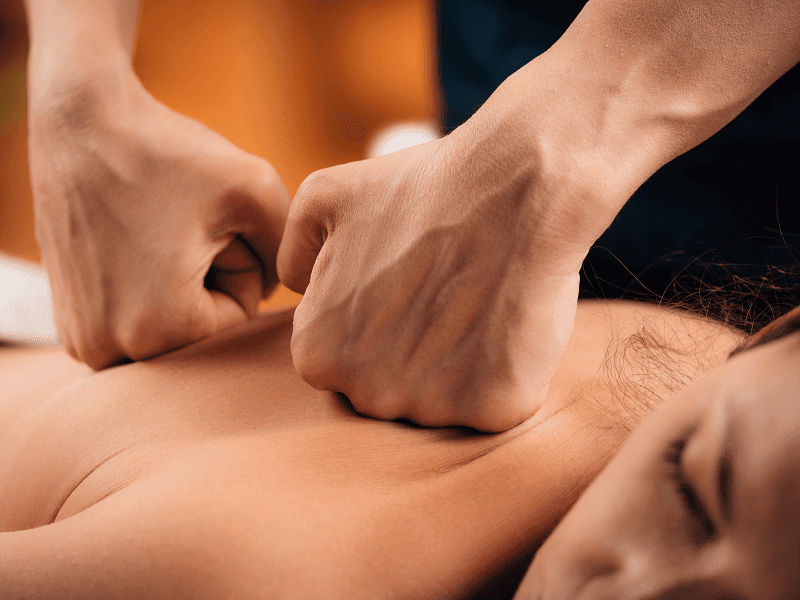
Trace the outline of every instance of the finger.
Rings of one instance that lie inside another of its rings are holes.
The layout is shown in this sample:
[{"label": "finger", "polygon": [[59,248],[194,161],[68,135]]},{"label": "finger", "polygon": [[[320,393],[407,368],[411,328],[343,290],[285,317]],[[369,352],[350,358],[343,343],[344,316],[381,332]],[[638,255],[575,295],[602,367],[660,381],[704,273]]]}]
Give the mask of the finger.
[{"label": "finger", "polygon": [[82,355],[77,357],[80,360],[96,371],[121,364],[132,361],[128,357],[115,346],[107,345],[96,342],[93,344],[84,344]]},{"label": "finger", "polygon": [[205,287],[211,291],[219,292],[227,296],[236,302],[248,318],[254,318],[258,312],[258,306],[265,287],[265,279],[263,263],[249,244],[237,236],[215,259],[205,279]]},{"label": "finger", "polygon": [[209,291],[210,299],[214,306],[214,310],[216,317],[216,326],[215,330],[218,331],[245,321],[247,320],[248,314],[244,311],[239,303],[226,294],[215,291]]},{"label": "finger", "polygon": [[287,190],[274,168],[267,161],[242,153],[247,159],[238,163],[239,182],[230,188],[222,200],[218,214],[218,221],[212,229],[219,231],[236,234],[259,263],[262,276],[262,284],[261,297],[266,296],[278,283],[275,261],[289,211],[290,202]]},{"label": "finger", "polygon": [[255,254],[250,245],[239,236],[236,236],[227,247],[216,256],[212,265],[215,268],[220,271],[230,273],[239,273],[257,271],[261,270],[259,257]]},{"label": "finger", "polygon": [[329,194],[324,193],[331,189],[325,177],[317,172],[306,178],[295,196],[291,206],[286,226],[277,257],[277,272],[281,282],[289,288],[299,293],[305,293],[318,255],[333,227],[333,211],[330,207],[334,206]]},{"label": "finger", "polygon": [[[63,274],[55,271],[49,277],[54,313],[54,318],[59,342],[64,350],[75,359],[86,364],[94,370],[98,371],[122,362],[126,357],[123,350],[110,331],[108,321],[100,316],[80,311],[78,304],[65,288]],[[45,261],[48,265],[56,261]]]}]

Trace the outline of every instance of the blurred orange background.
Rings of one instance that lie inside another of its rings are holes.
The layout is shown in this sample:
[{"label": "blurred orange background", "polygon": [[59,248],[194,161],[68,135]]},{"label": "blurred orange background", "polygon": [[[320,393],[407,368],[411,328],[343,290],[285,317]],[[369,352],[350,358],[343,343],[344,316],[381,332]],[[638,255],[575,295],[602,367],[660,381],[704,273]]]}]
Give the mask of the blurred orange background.
[{"label": "blurred orange background", "polygon": [[[306,176],[317,169],[363,158],[367,142],[380,128],[392,122],[433,120],[438,115],[438,88],[435,77],[434,8],[428,0],[225,0],[141,0],[138,37],[134,65],[146,88],[164,104],[213,128],[247,151],[264,157],[276,167],[292,195]],[[32,202],[28,177],[25,112],[25,68],[27,37],[22,0],[0,0],[0,251],[39,261],[39,252],[34,239]],[[300,297],[282,287],[266,304],[271,307],[295,304]]]}]

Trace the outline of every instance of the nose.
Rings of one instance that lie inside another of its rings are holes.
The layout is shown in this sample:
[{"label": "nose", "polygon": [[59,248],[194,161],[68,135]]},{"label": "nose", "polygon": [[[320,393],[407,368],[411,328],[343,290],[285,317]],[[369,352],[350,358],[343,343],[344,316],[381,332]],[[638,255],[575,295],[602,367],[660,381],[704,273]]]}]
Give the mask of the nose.
[{"label": "nose", "polygon": [[607,581],[614,578],[618,572],[620,567],[620,561],[617,555],[609,546],[603,545],[592,545],[586,544],[583,549],[581,559],[578,563],[576,576],[581,580],[586,582],[595,581]]},{"label": "nose", "polygon": [[682,596],[672,594],[673,587],[661,577],[664,565],[660,564],[663,557],[647,548],[636,544],[619,544],[590,551],[586,548],[575,574],[583,583],[575,597],[584,600],[687,600]]},{"label": "nose", "polygon": [[612,591],[616,588],[616,583],[620,573],[621,562],[616,552],[608,545],[601,543],[594,543],[588,536],[577,546],[578,553],[574,554],[576,547],[572,548],[571,556],[565,556],[565,561],[556,556],[546,565],[543,579],[546,583],[545,587],[546,593],[542,594],[542,598],[557,600],[618,600]]},{"label": "nose", "polygon": [[585,595],[580,596],[581,600],[685,600],[698,597],[693,591],[697,581],[683,577],[671,571],[667,563],[659,563],[661,557],[651,553],[642,553],[634,557],[628,556],[618,569],[608,570],[603,573],[598,573],[586,588]]}]

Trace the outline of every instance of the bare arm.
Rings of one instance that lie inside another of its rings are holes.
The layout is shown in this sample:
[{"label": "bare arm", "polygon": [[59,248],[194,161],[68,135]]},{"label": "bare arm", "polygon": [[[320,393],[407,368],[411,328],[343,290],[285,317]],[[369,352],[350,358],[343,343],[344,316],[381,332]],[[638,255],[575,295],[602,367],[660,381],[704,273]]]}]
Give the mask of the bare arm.
[{"label": "bare arm", "polygon": [[103,62],[108,63],[130,64],[134,50],[139,0],[26,0],[31,46],[30,62],[29,67],[31,71],[30,86],[36,91],[54,77],[65,77]]},{"label": "bare arm", "polygon": [[30,32],[34,45],[58,38],[63,42],[83,35],[103,41],[107,48],[117,46],[131,57],[134,48],[139,0],[25,0]]},{"label": "bare arm", "polygon": [[443,139],[371,160],[327,169],[311,175],[297,193],[277,260],[282,282],[305,295],[296,313],[292,353],[297,370],[312,386],[345,393],[359,411],[377,418],[407,418],[424,425],[460,424],[491,431],[506,430],[537,411],[573,327],[581,261],[633,192],[662,165],[716,132],[800,58],[800,3],[784,0],[591,0],[561,39],[552,48],[507,79],[472,118]]},{"label": "bare arm", "polygon": [[[746,0],[591,0],[561,39],[549,51],[520,70],[503,85],[503,93],[492,105],[503,119],[512,119],[539,145],[561,175],[581,191],[574,196],[594,199],[586,205],[584,246],[596,239],[639,185],[666,162],[702,142],[729,122],[774,81],[800,60],[800,3],[784,0],[753,2]],[[606,205],[605,219],[598,219],[601,207]]]},{"label": "bare arm", "polygon": [[216,133],[158,103],[143,87],[132,67],[138,1],[134,0],[27,0],[31,37],[28,77],[29,152],[37,237],[52,288],[55,317],[60,341],[71,354],[98,370],[126,358],[140,360],[188,344],[227,326],[256,316],[259,300],[278,284],[273,263],[290,200],[281,179],[269,163],[241,150]]}]

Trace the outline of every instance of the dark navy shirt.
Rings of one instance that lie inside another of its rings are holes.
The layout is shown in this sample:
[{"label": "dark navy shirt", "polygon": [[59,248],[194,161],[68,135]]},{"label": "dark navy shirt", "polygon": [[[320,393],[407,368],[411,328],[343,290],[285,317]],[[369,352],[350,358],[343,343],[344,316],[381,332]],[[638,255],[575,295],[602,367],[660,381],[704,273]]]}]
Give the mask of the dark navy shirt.
[{"label": "dark navy shirt", "polygon": [[[677,273],[710,279],[721,273],[756,274],[768,265],[794,263],[800,246],[800,209],[800,79],[800,68],[795,67],[764,93],[736,119],[709,140],[666,165],[638,190],[592,249],[584,264],[581,295],[615,297],[626,291],[664,293]],[[468,119],[506,77],[550,47],[580,12],[584,1],[440,0],[438,35],[441,85],[444,97],[444,125],[446,133]],[[709,263],[732,265],[721,270],[707,269]]]}]

